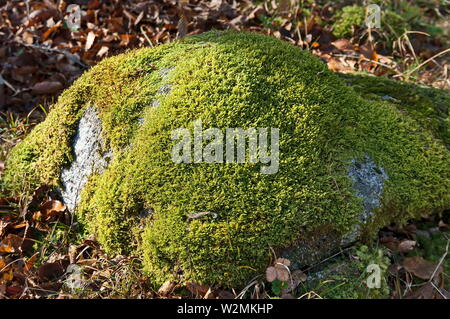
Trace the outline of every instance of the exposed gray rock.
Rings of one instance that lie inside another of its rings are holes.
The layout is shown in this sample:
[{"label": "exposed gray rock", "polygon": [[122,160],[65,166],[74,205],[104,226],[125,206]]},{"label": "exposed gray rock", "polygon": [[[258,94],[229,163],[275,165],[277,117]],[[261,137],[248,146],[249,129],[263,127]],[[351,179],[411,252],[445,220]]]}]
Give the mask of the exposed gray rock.
[{"label": "exposed gray rock", "polygon": [[[360,221],[365,225],[373,215],[373,210],[381,206],[380,197],[382,195],[385,181],[388,177],[383,168],[379,167],[366,155],[366,161],[360,162],[353,160],[349,170],[348,176],[354,181],[354,188],[358,192],[355,194],[363,200],[363,212],[359,217]],[[361,229],[361,225],[355,225],[351,231],[343,236],[341,240],[341,246],[346,246],[356,241],[360,234]]]},{"label": "exposed gray rock", "polygon": [[146,218],[153,215],[154,213],[154,209],[150,207],[151,208],[144,209],[140,211],[139,217],[142,218]]},{"label": "exposed gray rock", "polygon": [[[79,122],[78,129],[73,142],[73,149],[75,158],[69,167],[62,170],[61,179],[63,188],[61,191],[62,198],[69,210],[74,210],[80,199],[81,191],[91,175],[94,173],[102,173],[107,166],[112,154],[109,152],[102,153],[104,144],[101,135],[102,124],[94,107],[88,107]],[[165,83],[158,88],[157,95],[166,95],[170,93],[171,87],[170,83]],[[167,80],[169,73],[175,68],[164,68],[159,71],[162,81]],[[159,101],[156,97],[151,104],[155,107],[159,106]],[[144,119],[139,118],[139,124],[143,125]]]},{"label": "exposed gray rock", "polygon": [[73,151],[75,158],[69,167],[62,170],[61,175],[62,187],[61,194],[64,202],[69,210],[74,210],[80,199],[81,192],[89,177],[95,172],[102,173],[108,164],[112,154],[108,152],[102,154],[103,142],[101,135],[102,124],[94,107],[88,107],[81,118],[78,125],[78,129],[73,141]]},{"label": "exposed gray rock", "polygon": [[364,162],[360,162],[353,160],[352,164],[349,168],[348,176],[354,181],[354,189],[357,190],[357,196],[363,199],[363,206],[364,212],[361,214],[360,219],[363,223],[367,222],[369,218],[374,214],[371,212],[375,209],[380,207],[380,197],[383,191],[385,181],[388,177],[383,168],[378,167],[368,156]]},{"label": "exposed gray rock", "polygon": [[[281,251],[281,257],[289,259],[293,270],[315,263],[331,255],[336,252],[342,247],[348,246],[356,241],[360,235],[361,225],[357,224],[353,226],[352,230],[343,236],[337,236],[333,233],[316,234],[306,240],[300,241],[288,248]],[[354,183],[354,188],[358,197],[362,198],[362,211],[359,217],[361,223],[364,224],[368,222],[373,215],[373,210],[381,206],[380,197],[382,195],[385,181],[388,177],[383,168],[378,167],[368,156],[364,161],[359,161],[353,160],[351,165],[348,168],[348,175]]]},{"label": "exposed gray rock", "polygon": [[[158,95],[165,95],[169,94],[171,89],[171,85],[168,83],[161,85],[158,89]],[[169,68],[164,68],[160,70],[159,69],[159,74],[163,80],[163,81],[167,79],[169,75],[170,71],[171,71],[175,68],[173,67]],[[154,99],[152,103],[153,108],[154,107],[158,107],[160,104],[160,103],[159,99]]]}]

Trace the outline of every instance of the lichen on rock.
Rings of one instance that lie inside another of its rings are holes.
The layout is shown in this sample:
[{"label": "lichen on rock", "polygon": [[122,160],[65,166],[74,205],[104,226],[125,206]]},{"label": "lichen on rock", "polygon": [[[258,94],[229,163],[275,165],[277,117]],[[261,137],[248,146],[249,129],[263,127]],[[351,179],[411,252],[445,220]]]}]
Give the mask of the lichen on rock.
[{"label": "lichen on rock", "polygon": [[74,210],[80,199],[82,190],[88,179],[95,172],[101,174],[107,165],[111,154],[107,152],[102,153],[102,146],[103,142],[101,136],[101,132],[102,126],[95,107],[88,107],[85,111],[79,122],[73,144],[74,159],[68,168],[62,169],[61,176],[62,189],[61,194],[64,202],[70,210]]},{"label": "lichen on rock", "polygon": [[[6,164],[5,183],[11,192],[22,190],[25,179],[30,190],[42,183],[62,187],[61,173],[70,168],[78,156],[72,145],[84,114],[94,107],[101,124],[102,151],[111,150],[111,158],[103,171],[97,170],[87,180],[75,213],[88,232],[95,234],[108,253],[133,253],[142,256],[145,271],[156,285],[168,280],[190,281],[225,286],[241,286],[270,263],[271,247],[278,252],[294,245],[313,247],[316,257],[328,252],[314,240],[314,234],[321,238],[333,238],[338,245],[344,236],[360,226],[360,238],[373,236],[378,227],[394,222],[398,223],[449,207],[450,152],[441,138],[441,124],[424,113],[412,115],[396,104],[379,98],[367,99],[356,84],[349,85],[310,53],[271,37],[248,33],[214,31],[157,47],[137,50],[106,59],[86,73],[60,97],[45,121],[39,125],[11,153]],[[194,129],[194,121],[201,119],[204,128],[278,128],[280,132],[280,154],[279,171],[275,174],[260,174],[261,163],[207,163],[177,164],[171,160],[171,151],[177,141],[171,140],[171,132],[179,128]],[[188,218],[201,212],[215,212],[195,219]],[[304,256],[299,256],[298,264],[308,263]],[[361,171],[350,168],[360,162]]]},{"label": "lichen on rock", "polygon": [[378,167],[370,158],[367,158],[363,161],[352,160],[352,164],[348,167],[348,175],[354,183],[354,187],[357,191],[356,195],[363,200],[362,204],[364,212],[359,217],[362,222],[365,223],[373,216],[373,210],[377,209],[381,207],[380,199],[383,192],[384,183],[388,176],[382,167]]}]

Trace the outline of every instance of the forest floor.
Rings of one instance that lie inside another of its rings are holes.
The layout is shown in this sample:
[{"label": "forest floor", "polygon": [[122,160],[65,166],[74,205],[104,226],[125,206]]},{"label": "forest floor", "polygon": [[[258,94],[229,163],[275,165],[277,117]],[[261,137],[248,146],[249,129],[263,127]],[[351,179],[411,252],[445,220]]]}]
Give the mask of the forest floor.
[{"label": "forest floor", "polygon": [[[365,24],[365,10],[360,1],[258,1],[239,0],[187,1],[120,1],[78,0],[10,1],[0,0],[0,178],[8,152],[36,125],[43,120],[60,93],[85,71],[101,60],[133,48],[158,46],[188,35],[197,34],[213,29],[246,30],[268,34],[293,44],[318,56],[335,72],[369,74],[438,88],[450,91],[450,3],[445,0],[372,1],[380,4],[382,20],[379,28],[368,28]],[[194,283],[180,284],[168,282],[161,287],[152,287],[141,271],[139,258],[127,256],[107,256],[94,238],[85,235],[62,203],[52,197],[44,185],[30,197],[11,198],[0,195],[0,298],[181,298],[185,297],[208,298],[349,298],[363,297],[416,298],[449,298],[450,262],[448,256],[450,228],[450,213],[411,222],[404,227],[391,226],[379,231],[379,240],[367,246],[349,247],[321,264],[345,262],[356,269],[356,277],[335,276],[326,281],[311,281],[314,265],[286,279],[281,269],[290,261],[274,258],[273,265],[268,267],[266,276],[260,275],[243,289],[227,291]],[[365,264],[374,259],[385,265],[383,269],[386,292],[375,294],[365,286]]]}]

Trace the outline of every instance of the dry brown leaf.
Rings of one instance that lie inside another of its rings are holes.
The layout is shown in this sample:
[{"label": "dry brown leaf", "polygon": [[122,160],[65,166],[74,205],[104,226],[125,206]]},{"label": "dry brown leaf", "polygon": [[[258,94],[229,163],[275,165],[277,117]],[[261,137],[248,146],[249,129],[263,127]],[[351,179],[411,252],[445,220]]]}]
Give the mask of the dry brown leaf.
[{"label": "dry brown leaf", "polygon": [[30,271],[32,269],[39,254],[39,252],[36,253],[26,261],[25,265],[25,269],[28,271]]},{"label": "dry brown leaf", "polygon": [[22,36],[23,39],[25,43],[29,44],[33,44],[34,41],[32,33],[31,33],[27,31],[25,31]]},{"label": "dry brown leaf", "polygon": [[3,267],[4,269],[6,265],[6,261],[5,261],[3,256],[0,256],[0,273],[3,269]]},{"label": "dry brown leaf", "polygon": [[193,294],[197,296],[203,297],[208,291],[210,287],[209,286],[201,285],[198,284],[193,282],[188,282],[185,284],[187,289]]},{"label": "dry brown leaf", "polygon": [[285,258],[278,258],[276,261],[277,264],[281,264],[286,266],[289,267],[291,263],[290,260],[289,260]]},{"label": "dry brown leaf", "polygon": [[[439,220],[438,227],[441,228],[449,228],[449,225],[444,222],[443,220]],[[0,170],[1,172],[1,167]]]},{"label": "dry brown leaf", "polygon": [[31,89],[33,94],[51,94],[56,93],[62,89],[63,89],[63,85],[59,82],[55,81],[45,81],[35,84]]},{"label": "dry brown leaf", "polygon": [[266,270],[266,280],[269,282],[273,282],[277,277],[277,273],[275,268],[273,267],[268,267]]},{"label": "dry brown leaf", "polygon": [[94,32],[92,31],[90,31],[87,36],[85,45],[85,49],[86,51],[90,50],[90,49],[94,43],[96,36]]},{"label": "dry brown leaf", "polygon": [[92,266],[99,261],[97,260],[99,259],[79,259],[76,264],[80,266],[84,266],[84,267],[88,266]]},{"label": "dry brown leaf", "polygon": [[383,237],[379,240],[381,244],[387,248],[392,251],[398,251],[399,241],[398,239],[392,236],[387,236],[389,237]]},{"label": "dry brown leaf", "polygon": [[418,289],[414,291],[405,298],[407,299],[434,299],[436,293],[435,289],[431,283],[432,282],[427,282],[422,286]]},{"label": "dry brown leaf", "polygon": [[409,252],[409,251],[413,250],[417,242],[412,240],[403,240],[399,243],[398,248],[398,250],[403,253]]},{"label": "dry brown leaf", "polygon": [[52,263],[46,263],[40,266],[38,271],[38,275],[41,280],[45,281],[52,280],[56,279],[64,274],[65,270],[61,263],[59,262],[54,262]]},{"label": "dry brown leaf", "polygon": [[161,296],[166,296],[168,295],[175,289],[176,285],[174,282],[170,281],[166,281],[158,290],[158,294]]},{"label": "dry brown leaf", "polygon": [[290,277],[289,271],[288,270],[286,266],[280,264],[276,264],[275,267],[276,272],[277,276],[277,278],[281,281],[285,281],[285,282],[289,281]]},{"label": "dry brown leaf", "polygon": [[236,297],[232,292],[223,290],[219,290],[221,291],[216,292],[218,298],[221,299],[235,299]]},{"label": "dry brown leaf", "polygon": [[330,43],[339,50],[342,51],[346,52],[347,51],[352,52],[354,51],[354,47],[352,43],[349,40],[345,39],[339,39]]},{"label": "dry brown leaf", "polygon": [[284,289],[283,290],[282,292],[286,294],[290,293],[296,289],[300,283],[306,281],[307,277],[301,270],[294,270],[291,275],[291,279],[287,281],[288,285],[288,287]]},{"label": "dry brown leaf", "polygon": [[8,234],[3,240],[0,244],[0,252],[9,253],[19,252],[21,247],[23,243],[23,238],[14,234]]},{"label": "dry brown leaf", "polygon": [[101,3],[101,1],[99,0],[91,0],[89,1],[88,2],[88,9],[93,10],[98,9],[100,7]]},{"label": "dry brown leaf", "polygon": [[438,277],[443,271],[442,265],[437,268],[437,264],[428,261],[419,256],[405,258],[403,262],[403,266],[405,270],[413,274],[417,277],[425,280],[429,280],[435,271],[436,269],[435,277]]},{"label": "dry brown leaf", "polygon": [[292,277],[294,280],[298,280],[302,282],[305,282],[307,279],[307,275],[303,272],[300,270],[296,270],[292,272]]},{"label": "dry brown leaf", "polygon": [[104,56],[109,51],[109,47],[107,46],[102,46],[99,51],[98,51],[96,55],[100,57]]},{"label": "dry brown leaf", "polygon": [[3,272],[2,276],[2,280],[3,282],[7,282],[12,281],[14,277],[13,272],[11,269],[10,271],[4,272]]},{"label": "dry brown leaf", "polygon": [[122,34],[120,35],[121,41],[119,45],[122,46],[126,46],[124,47],[131,45],[135,40],[135,36],[132,34]]},{"label": "dry brown leaf", "polygon": [[42,220],[48,221],[54,218],[58,217],[66,210],[66,206],[61,202],[57,200],[50,200],[41,205],[40,210],[41,211],[37,212],[33,215],[33,219],[37,221],[44,221]]},{"label": "dry brown leaf", "polygon": [[45,41],[47,40],[59,29],[60,25],[55,25],[49,28],[43,33],[41,37],[41,41]]},{"label": "dry brown leaf", "polygon": [[344,60],[346,59],[342,57],[338,58],[336,57],[332,57],[328,60],[327,64],[329,69],[335,72],[346,73],[355,73],[354,64],[357,62],[349,60]]}]

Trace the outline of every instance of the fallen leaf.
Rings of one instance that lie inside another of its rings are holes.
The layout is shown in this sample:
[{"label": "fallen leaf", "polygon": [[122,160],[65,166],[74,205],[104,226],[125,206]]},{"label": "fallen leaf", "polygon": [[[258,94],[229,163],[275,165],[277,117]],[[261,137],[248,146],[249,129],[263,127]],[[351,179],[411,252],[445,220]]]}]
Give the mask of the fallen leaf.
[{"label": "fallen leaf", "polygon": [[25,265],[25,269],[28,271],[29,271],[33,268],[35,261],[36,261],[39,254],[39,252],[36,253],[26,261]]},{"label": "fallen leaf", "polygon": [[427,283],[411,293],[410,295],[406,296],[406,299],[433,299],[435,295],[435,290],[431,282],[427,282]]},{"label": "fallen leaf", "polygon": [[328,60],[327,64],[329,69],[335,72],[346,73],[354,73],[355,71],[354,66],[355,62],[353,61],[349,61],[342,57],[338,58],[336,57],[332,57]]},{"label": "fallen leaf", "polygon": [[201,285],[198,284],[193,282],[187,282],[186,284],[186,288],[192,293],[197,296],[199,296],[203,297],[208,291],[210,287],[209,286]]},{"label": "fallen leaf", "polygon": [[21,247],[23,243],[23,238],[14,234],[8,234],[3,240],[0,244],[0,252],[9,253],[19,252]]},{"label": "fallen leaf", "polygon": [[33,215],[33,219],[39,221],[45,220],[48,221],[54,218],[58,217],[66,210],[66,206],[61,202],[57,200],[50,200],[52,201],[48,201],[41,205],[40,210],[41,211],[37,212]]},{"label": "fallen leaf", "polygon": [[339,39],[330,43],[339,50],[344,51],[348,51],[352,52],[354,51],[354,47],[352,43],[348,40],[346,39]]},{"label": "fallen leaf", "polygon": [[217,295],[219,299],[234,299],[237,297],[231,292],[222,290],[218,292],[217,291]]},{"label": "fallen leaf", "polygon": [[278,258],[276,261],[276,263],[284,265],[289,267],[291,263],[289,262],[291,261],[285,258]]},{"label": "fallen leaf", "polygon": [[8,286],[6,289],[6,295],[10,297],[15,296],[16,296],[22,293],[24,288],[15,286]]},{"label": "fallen leaf", "polygon": [[417,244],[416,241],[410,240],[404,240],[400,242],[398,246],[398,250],[403,253],[409,252],[409,251],[413,250],[416,244]]},{"label": "fallen leaf", "polygon": [[398,239],[392,236],[386,236],[388,237],[383,237],[379,239],[380,243],[390,250],[393,251],[398,251],[399,241]]},{"label": "fallen leaf", "polygon": [[302,282],[305,282],[307,279],[307,275],[303,272],[300,270],[296,270],[291,273],[293,280],[298,280]]},{"label": "fallen leaf", "polygon": [[38,271],[38,275],[41,280],[45,281],[52,280],[56,279],[61,276],[65,273],[65,270],[61,263],[57,262],[52,262],[54,263],[46,263],[40,266]]},{"label": "fallen leaf", "polygon": [[294,270],[291,275],[291,279],[287,281],[288,285],[288,287],[284,289],[283,289],[282,293],[286,294],[290,293],[296,289],[300,283],[306,281],[307,277],[301,270]]},{"label": "fallen leaf", "polygon": [[403,266],[405,270],[413,274],[419,278],[426,280],[429,280],[435,271],[435,277],[438,277],[443,271],[442,265],[437,268],[437,264],[428,261],[419,256],[405,258],[403,262]]},{"label": "fallen leaf", "polygon": [[275,268],[273,267],[268,267],[266,270],[266,280],[269,282],[273,282],[277,277],[277,273]]},{"label": "fallen leaf", "polygon": [[109,50],[109,47],[105,46],[102,46],[99,51],[98,51],[96,55],[100,57],[104,56]]},{"label": "fallen leaf", "polygon": [[280,264],[276,264],[275,266],[277,277],[280,281],[284,281],[285,282],[289,281],[290,276],[289,273],[288,268],[287,270],[286,266]]},{"label": "fallen leaf", "polygon": [[158,290],[158,294],[161,296],[166,296],[172,292],[175,289],[176,285],[174,282],[170,281],[166,281]]},{"label": "fallen leaf", "polygon": [[[438,227],[441,228],[449,228],[449,225],[445,223],[441,220],[439,220]],[[0,166],[0,172],[1,170],[1,164]]]},{"label": "fallen leaf", "polygon": [[88,51],[92,46],[95,40],[96,36],[94,32],[92,31],[90,31],[87,36],[85,46],[85,50]]},{"label": "fallen leaf", "polygon": [[22,36],[23,39],[25,43],[29,44],[33,44],[33,40],[34,41],[32,33],[31,33],[27,31],[25,31]]},{"label": "fallen leaf", "polygon": [[35,84],[31,89],[33,94],[51,94],[56,93],[62,89],[63,89],[63,85],[59,82],[55,81],[45,81]]}]

